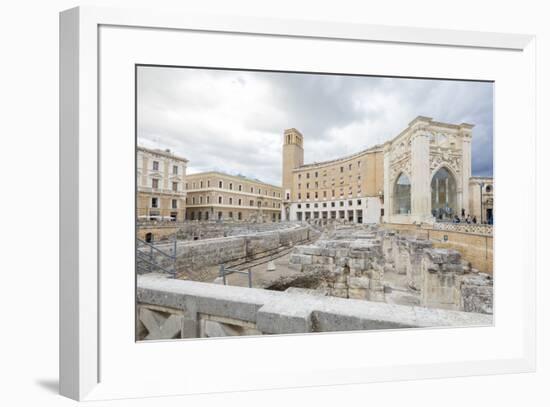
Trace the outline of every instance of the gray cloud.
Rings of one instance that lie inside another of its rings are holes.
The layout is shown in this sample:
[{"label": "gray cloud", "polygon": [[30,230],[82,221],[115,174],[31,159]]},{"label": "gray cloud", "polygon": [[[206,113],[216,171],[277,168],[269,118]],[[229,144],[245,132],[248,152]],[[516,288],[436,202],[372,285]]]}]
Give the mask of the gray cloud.
[{"label": "gray cloud", "polygon": [[138,72],[138,143],[149,147],[167,148],[189,159],[188,173],[212,170],[244,175],[280,185],[281,173],[281,148],[284,128],[296,127],[305,135],[305,162],[321,161],[352,153],[393,138],[418,115],[428,116],[443,122],[476,124],[472,146],[472,175],[493,175],[493,84],[484,82],[300,74],[179,68],[139,67]]}]

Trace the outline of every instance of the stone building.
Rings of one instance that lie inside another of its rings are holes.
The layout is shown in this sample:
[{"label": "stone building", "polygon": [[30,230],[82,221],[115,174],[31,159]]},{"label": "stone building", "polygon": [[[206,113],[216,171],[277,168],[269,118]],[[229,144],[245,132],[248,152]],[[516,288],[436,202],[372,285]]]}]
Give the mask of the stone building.
[{"label": "stone building", "polygon": [[471,177],[469,186],[470,188],[470,215],[476,217],[479,222],[484,223],[493,223],[493,196],[494,186],[492,177]]},{"label": "stone building", "polygon": [[490,204],[487,191],[482,194],[485,200],[482,205],[480,193],[473,192],[479,183],[478,177],[471,177],[471,142],[473,125],[464,123],[458,125],[438,122],[430,118],[418,116],[400,134],[382,145],[378,145],[351,155],[328,161],[304,164],[304,136],[294,128],[285,130],[283,148],[283,219],[296,220],[323,219],[339,219],[359,223],[401,223],[405,224],[451,220],[456,215],[479,214],[481,206],[484,212],[478,219],[485,221],[492,215],[492,178],[484,178],[486,186],[490,185]]},{"label": "stone building", "polygon": [[236,176],[218,172],[205,172],[188,175],[186,180],[187,200],[187,206],[186,219],[202,221],[215,220],[270,222],[280,220],[282,192],[280,187],[242,176]]},{"label": "stone building", "polygon": [[303,136],[297,129],[290,129],[285,131],[285,139],[283,147],[283,175],[284,205],[283,218],[292,220],[327,219],[344,219],[361,223],[376,223],[380,222],[383,182],[383,150],[379,145],[349,156],[323,162],[308,164],[303,165]]},{"label": "stone building", "polygon": [[186,194],[184,181],[186,174],[187,159],[175,155],[168,150],[156,150],[138,146],[137,151],[137,215],[139,220],[165,220],[182,221],[185,217],[185,198]]}]

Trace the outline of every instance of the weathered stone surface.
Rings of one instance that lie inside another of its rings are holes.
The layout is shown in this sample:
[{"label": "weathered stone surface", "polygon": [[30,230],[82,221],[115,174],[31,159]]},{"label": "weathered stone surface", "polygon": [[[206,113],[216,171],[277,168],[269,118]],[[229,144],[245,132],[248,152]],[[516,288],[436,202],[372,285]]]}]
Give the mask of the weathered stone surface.
[{"label": "weathered stone surface", "polygon": [[[368,228],[346,225],[342,227],[336,226],[323,233],[322,237],[313,244],[295,246],[293,252],[289,257],[289,267],[298,272],[274,283],[275,289],[283,290],[294,285],[303,289],[323,290],[334,297],[366,299],[373,301],[399,301],[397,296],[384,288],[393,281],[399,282],[398,290],[403,290],[402,298],[414,296],[421,305],[437,308],[492,313],[492,284],[478,284],[468,281],[475,271],[469,263],[463,261],[458,251],[433,247],[432,241],[413,236]],[[312,228],[299,228],[279,230],[275,232],[260,232],[253,236],[238,236],[227,238],[227,246],[220,247],[215,244],[208,246],[206,241],[189,244],[187,257],[194,262],[207,262],[214,258],[238,254],[242,244],[246,254],[261,254],[261,248],[271,248],[281,244],[283,232],[287,242],[299,242],[300,233],[310,234]],[[186,329],[196,330],[191,322]],[[416,303],[408,299],[405,304]]]},{"label": "weathered stone surface", "polygon": [[[291,242],[298,243],[318,236],[318,232],[314,231],[310,226],[297,224],[270,223],[268,224],[245,225],[239,226],[232,225],[226,226],[212,224],[190,225],[192,232],[182,232],[178,236],[183,239],[191,233],[194,237],[200,231],[199,227],[206,229],[205,236],[200,236],[202,240],[179,241],[177,245],[176,256],[177,254],[176,267],[180,272],[199,269],[210,266],[225,263],[239,259],[253,258],[263,252],[285,246]],[[171,266],[171,260],[155,251],[155,260],[163,267]],[[158,244],[158,248],[166,252],[173,252],[173,242]]]},{"label": "weathered stone surface", "polygon": [[174,314],[167,313],[141,306],[139,309],[139,321],[145,328],[147,332],[145,339],[149,340],[172,339],[180,337],[183,329],[183,315],[174,313]]},{"label": "weathered stone surface", "polygon": [[363,288],[367,289],[370,288],[370,279],[367,277],[355,277],[349,276],[348,279],[348,286],[351,288]]},{"label": "weathered stone surface", "polygon": [[493,280],[489,275],[482,273],[478,275],[470,276],[462,279],[459,286],[459,290],[461,309],[467,312],[473,312],[489,314],[493,314]]},{"label": "weathered stone surface", "polygon": [[460,254],[458,251],[449,249],[441,249],[433,248],[431,249],[426,249],[425,253],[431,261],[432,263],[437,264],[449,264],[451,263],[460,264],[461,259],[460,258]]},{"label": "weathered stone surface", "polygon": [[357,299],[366,300],[367,298],[368,293],[368,289],[362,288],[354,288],[350,287],[348,290],[348,298],[353,299]]},{"label": "weathered stone surface", "polygon": [[312,264],[312,257],[308,255],[294,253],[290,255],[289,262],[291,264],[298,264],[302,265],[307,264]]},{"label": "weathered stone surface", "polygon": [[[243,326],[261,333],[292,333],[315,332],[438,326],[480,326],[492,324],[492,316],[470,312],[468,313],[380,303],[361,300],[342,299],[330,297],[227,286],[189,281],[170,279],[154,274],[138,275],[138,303],[155,305],[182,311],[185,317],[184,323],[185,337],[204,335],[198,327],[201,314],[231,319],[237,326],[241,320]],[[220,326],[211,325],[209,331],[212,335],[218,328],[219,334],[228,334],[228,329],[219,330]],[[185,329],[186,324],[194,322],[194,329]],[[352,295],[360,295],[361,291],[354,291]]]}]

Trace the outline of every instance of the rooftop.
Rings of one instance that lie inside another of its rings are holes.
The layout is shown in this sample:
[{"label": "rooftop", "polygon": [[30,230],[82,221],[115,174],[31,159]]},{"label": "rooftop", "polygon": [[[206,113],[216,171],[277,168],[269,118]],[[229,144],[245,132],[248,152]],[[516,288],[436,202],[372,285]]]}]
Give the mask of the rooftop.
[{"label": "rooftop", "polygon": [[155,149],[147,148],[143,146],[138,146],[137,149],[146,152],[153,154],[155,154],[168,158],[170,158],[186,162],[190,161],[189,160],[185,158],[172,153],[170,149]]},{"label": "rooftop", "polygon": [[187,174],[186,179],[201,177],[211,175],[216,175],[220,176],[227,177],[237,180],[244,181],[265,185],[277,189],[281,189],[281,187],[277,185],[270,184],[262,181],[258,179],[247,177],[243,175],[239,174],[234,175],[226,173],[219,171],[207,171],[203,172],[191,174]]}]

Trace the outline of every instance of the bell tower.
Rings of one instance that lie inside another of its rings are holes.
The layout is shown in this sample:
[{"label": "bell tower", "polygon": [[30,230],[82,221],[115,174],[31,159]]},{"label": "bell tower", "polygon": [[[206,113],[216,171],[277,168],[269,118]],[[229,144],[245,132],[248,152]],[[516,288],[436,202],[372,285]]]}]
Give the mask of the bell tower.
[{"label": "bell tower", "polygon": [[287,211],[288,203],[292,200],[293,194],[293,177],[292,170],[304,164],[303,136],[297,129],[291,128],[284,131],[282,175],[282,183],[284,208],[282,216],[283,219],[288,220]]}]

